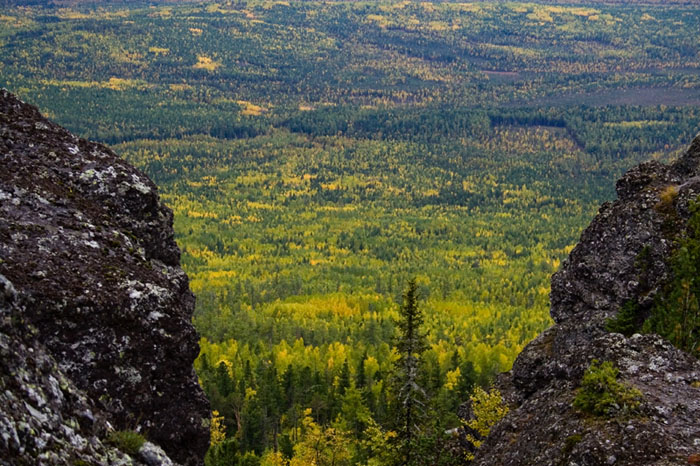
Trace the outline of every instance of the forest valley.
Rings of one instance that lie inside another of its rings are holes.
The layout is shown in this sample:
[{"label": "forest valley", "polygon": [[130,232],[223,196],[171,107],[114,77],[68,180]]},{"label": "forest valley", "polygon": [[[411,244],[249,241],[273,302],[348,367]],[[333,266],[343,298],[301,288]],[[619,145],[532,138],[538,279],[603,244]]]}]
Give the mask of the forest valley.
[{"label": "forest valley", "polygon": [[551,324],[548,312],[549,277],[560,265],[601,202],[613,197],[614,180],[626,169],[646,159],[669,160],[679,153],[700,129],[700,9],[695,5],[552,5],[533,3],[323,2],[241,1],[220,3],[121,4],[50,7],[38,5],[0,8],[0,83],[78,135],[105,142],[157,182],[163,199],[174,210],[177,239],[197,302],[195,324],[203,339],[195,368],[214,410],[208,465],[442,465],[466,463],[468,454],[455,452],[454,429],[464,427],[457,408],[472,396],[480,423],[469,426],[471,449],[507,409],[489,385],[497,373],[508,370],[524,345]]}]

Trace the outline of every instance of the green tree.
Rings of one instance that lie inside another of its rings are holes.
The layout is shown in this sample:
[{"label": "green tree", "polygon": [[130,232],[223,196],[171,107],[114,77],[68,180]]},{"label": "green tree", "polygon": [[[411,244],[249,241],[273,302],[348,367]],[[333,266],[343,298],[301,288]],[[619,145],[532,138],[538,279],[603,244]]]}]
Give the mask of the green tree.
[{"label": "green tree", "polygon": [[673,278],[666,287],[662,296],[657,302],[650,317],[644,324],[644,331],[657,333],[666,338],[681,349],[700,357],[700,225],[700,202],[696,202],[690,204],[691,216],[688,222],[687,236],[681,240],[679,246],[672,256],[671,263]]},{"label": "green tree", "polygon": [[399,464],[404,465],[415,464],[414,443],[420,432],[425,411],[427,395],[423,387],[419,385],[420,376],[419,372],[421,355],[426,347],[425,335],[422,329],[424,318],[418,304],[419,297],[416,280],[412,279],[408,283],[400,310],[400,317],[398,322],[399,336],[397,344],[399,355],[395,368],[396,374],[395,380],[397,425],[397,438],[400,454],[398,460]]}]

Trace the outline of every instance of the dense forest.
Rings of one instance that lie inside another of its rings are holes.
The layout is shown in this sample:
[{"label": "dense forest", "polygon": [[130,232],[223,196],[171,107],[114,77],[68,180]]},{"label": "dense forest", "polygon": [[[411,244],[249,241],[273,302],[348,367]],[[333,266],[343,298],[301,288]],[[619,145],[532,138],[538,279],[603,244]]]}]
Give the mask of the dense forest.
[{"label": "dense forest", "polygon": [[[471,396],[492,404],[487,387],[497,372],[508,370],[522,347],[548,325],[549,278],[564,259],[600,203],[613,197],[614,180],[626,169],[643,160],[673,158],[700,129],[700,8],[695,6],[505,3],[319,2],[243,1],[223,3],[63,7],[7,7],[0,9],[0,83],[78,134],[107,143],[151,176],[174,211],[177,238],[197,302],[195,323],[203,338],[196,369],[215,410],[208,464],[365,464],[461,464],[466,458],[450,453],[452,429],[462,426],[456,408]],[[415,355],[417,396],[423,406],[416,434],[403,425],[402,364]],[[419,345],[405,351],[406,294],[421,313]],[[407,457],[406,444],[419,454]]]}]

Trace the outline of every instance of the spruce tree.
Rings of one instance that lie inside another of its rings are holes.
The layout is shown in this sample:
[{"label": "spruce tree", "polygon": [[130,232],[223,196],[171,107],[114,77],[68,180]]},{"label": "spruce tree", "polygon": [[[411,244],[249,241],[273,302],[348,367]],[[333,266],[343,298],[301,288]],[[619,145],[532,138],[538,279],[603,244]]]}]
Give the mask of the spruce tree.
[{"label": "spruce tree", "polygon": [[421,355],[426,346],[425,335],[421,328],[424,320],[422,312],[418,305],[418,294],[416,281],[413,279],[408,282],[408,286],[403,296],[403,301],[400,311],[400,318],[398,323],[399,337],[397,344],[399,355],[395,369],[395,389],[397,421],[397,438],[401,454],[397,462],[403,466],[410,465],[415,463],[414,449],[424,416],[427,396],[424,388],[419,385],[419,369]]}]

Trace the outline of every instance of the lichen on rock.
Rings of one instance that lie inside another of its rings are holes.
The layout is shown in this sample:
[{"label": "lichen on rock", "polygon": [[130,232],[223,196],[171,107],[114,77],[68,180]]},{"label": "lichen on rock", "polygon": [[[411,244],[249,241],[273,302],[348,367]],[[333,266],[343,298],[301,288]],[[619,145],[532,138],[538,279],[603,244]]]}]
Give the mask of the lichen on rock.
[{"label": "lichen on rock", "polygon": [[[171,211],[159,201],[156,185],[106,147],[81,139],[42,117],[37,109],[20,101],[5,90],[0,90],[0,272],[16,288],[16,317],[35,328],[43,348],[53,360],[63,378],[85,394],[94,407],[116,429],[138,429],[152,442],[161,446],[174,461],[185,464],[200,464],[208,445],[209,405],[198,384],[191,364],[198,353],[198,337],[190,321],[195,303],[186,276],[179,265],[180,252],[174,240]],[[35,435],[18,432],[18,423],[7,434],[6,449],[17,438]],[[30,404],[31,408],[42,414],[41,407]]]},{"label": "lichen on rock", "polygon": [[[555,324],[530,343],[517,358],[512,370],[499,378],[496,384],[511,404],[511,411],[492,431],[477,453],[474,464],[507,466],[522,465],[687,465],[700,451],[700,361],[654,334],[626,336],[608,331],[607,323],[630,305],[643,317],[651,312],[654,302],[672,273],[669,262],[673,249],[686,229],[690,215],[689,206],[700,194],[700,135],[685,155],[669,166],[650,161],[628,171],[616,184],[618,200],[603,205],[560,270],[552,277],[551,312]],[[606,361],[614,367],[620,384],[641,395],[633,410],[624,416],[593,416],[573,406],[583,377],[593,360]]]}]

